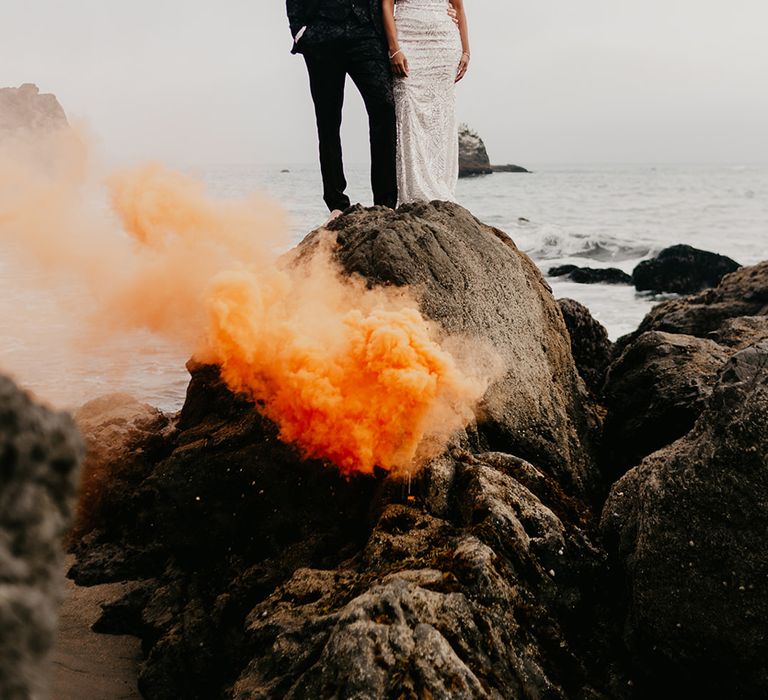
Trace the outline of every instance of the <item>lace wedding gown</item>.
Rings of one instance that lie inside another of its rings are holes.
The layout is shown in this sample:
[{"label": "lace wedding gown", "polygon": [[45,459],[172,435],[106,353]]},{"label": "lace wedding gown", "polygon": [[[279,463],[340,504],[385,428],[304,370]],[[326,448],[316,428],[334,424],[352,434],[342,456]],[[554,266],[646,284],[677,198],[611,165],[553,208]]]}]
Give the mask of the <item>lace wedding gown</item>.
[{"label": "lace wedding gown", "polygon": [[455,190],[458,177],[458,137],[455,113],[455,80],[462,52],[462,45],[458,29],[447,13],[449,0],[397,0],[395,17],[400,47],[408,60],[410,74],[405,78],[395,78],[394,89],[398,139],[397,164],[399,203],[439,200],[455,201]]}]

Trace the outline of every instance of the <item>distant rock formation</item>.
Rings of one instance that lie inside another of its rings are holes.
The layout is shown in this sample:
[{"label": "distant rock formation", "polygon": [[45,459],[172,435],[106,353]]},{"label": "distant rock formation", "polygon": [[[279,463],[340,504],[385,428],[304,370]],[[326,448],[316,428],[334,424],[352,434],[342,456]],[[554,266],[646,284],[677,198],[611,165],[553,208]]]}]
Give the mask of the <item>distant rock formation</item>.
[{"label": "distant rock formation", "polygon": [[50,94],[41,94],[35,84],[26,83],[17,88],[0,88],[0,133],[24,129],[33,130],[48,130],[67,127],[68,123],[64,110],[54,95]]},{"label": "distant rock formation", "polygon": [[549,268],[548,274],[552,277],[565,277],[571,281],[583,284],[595,284],[599,283],[610,284],[632,284],[632,277],[623,271],[617,268],[601,268],[579,267],[575,265],[563,265]]},{"label": "distant rock formation", "polygon": [[515,165],[492,165],[484,143],[478,133],[470,129],[467,124],[462,124],[459,130],[459,177],[468,177],[489,174],[496,172],[513,172],[528,173],[528,169]]},{"label": "distant rock formation", "polygon": [[728,257],[714,253],[697,249],[688,245],[676,245],[665,249],[652,259],[640,262],[634,270],[632,275],[635,286],[640,291],[667,292],[686,294],[693,293],[716,286],[725,275],[741,268],[740,264]]},{"label": "distant rock formation", "polygon": [[82,453],[81,441],[70,418],[62,414],[55,414],[37,405],[8,379],[0,375],[0,698],[47,698],[47,659],[53,645],[62,590],[63,552],[61,541],[70,524],[78,480],[78,468]]}]

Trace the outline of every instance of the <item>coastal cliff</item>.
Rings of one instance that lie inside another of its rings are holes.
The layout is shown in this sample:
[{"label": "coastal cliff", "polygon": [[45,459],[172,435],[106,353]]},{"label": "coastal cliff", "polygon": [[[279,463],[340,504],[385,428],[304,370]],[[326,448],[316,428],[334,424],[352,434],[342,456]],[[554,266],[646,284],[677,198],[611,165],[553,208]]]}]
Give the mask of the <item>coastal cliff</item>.
[{"label": "coastal cliff", "polygon": [[[304,459],[252,402],[226,388],[218,367],[191,360],[187,398],[180,414],[168,416],[124,397],[89,405],[78,416],[90,447],[77,526],[70,539],[77,560],[69,574],[81,585],[132,580],[129,593],[105,606],[98,630],[141,636],[145,655],[138,682],[145,698],[391,697],[649,699],[691,691],[698,697],[723,697],[731,687],[746,699],[766,696],[768,673],[763,649],[768,560],[760,543],[768,516],[766,423],[768,264],[737,270],[711,290],[658,305],[636,333],[613,345],[585,308],[565,299],[558,304],[537,268],[505,233],[482,224],[459,205],[407,205],[397,210],[353,208],[329,226],[342,275],[363,279],[369,287],[410,287],[422,313],[449,335],[477,338],[495,350],[505,366],[489,389],[477,421],[455,435],[449,447],[408,479],[382,472],[344,476],[327,461]],[[310,257],[322,236],[315,231],[295,251],[296,265]]]}]

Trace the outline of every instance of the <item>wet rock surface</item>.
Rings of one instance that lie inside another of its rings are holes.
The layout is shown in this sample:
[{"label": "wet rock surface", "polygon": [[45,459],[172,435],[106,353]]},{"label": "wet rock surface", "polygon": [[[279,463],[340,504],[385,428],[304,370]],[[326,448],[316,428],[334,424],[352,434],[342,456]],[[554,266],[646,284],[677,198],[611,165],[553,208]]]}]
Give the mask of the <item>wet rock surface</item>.
[{"label": "wet rock surface", "polygon": [[602,524],[610,549],[623,566],[625,579],[625,637],[628,648],[649,679],[649,691],[674,696],[763,698],[768,694],[768,634],[765,623],[768,612],[768,557],[764,543],[768,522],[768,341],[762,341],[737,353],[727,362],[696,426],[687,436],[648,457],[615,484],[603,511]]},{"label": "wet rock surface", "polygon": [[704,338],[717,331],[727,321],[741,317],[765,317],[768,313],[768,261],[749,267],[745,267],[725,276],[717,287],[689,296],[663,302],[654,307],[641,324],[636,332],[620,340],[618,345],[622,345],[646,331],[657,330],[672,333],[686,334]]},{"label": "wet rock surface", "polygon": [[599,395],[602,391],[606,371],[611,360],[613,343],[609,339],[606,328],[593,318],[586,306],[572,299],[563,298],[558,300],[558,304],[562,313],[571,341],[571,349],[578,372],[594,395]]},{"label": "wet rock surface", "polygon": [[49,656],[53,646],[63,585],[63,554],[61,540],[71,523],[82,454],[81,440],[70,418],[63,414],[54,413],[36,404],[7,378],[0,376],[0,697],[9,699],[45,697],[49,689]]},{"label": "wet rock surface", "polygon": [[677,245],[662,250],[656,257],[640,262],[633,271],[632,278],[638,291],[669,292],[683,294],[688,294],[717,286],[724,276],[739,269],[739,263],[723,255],[697,249],[687,245]]},{"label": "wet rock surface", "polygon": [[565,277],[571,281],[582,284],[622,284],[631,285],[633,282],[632,277],[623,271],[617,268],[599,268],[579,267],[575,265],[562,265],[548,269],[548,274],[552,277]]},{"label": "wet rock surface", "polygon": [[619,358],[610,366],[602,395],[608,412],[603,440],[605,453],[604,460],[610,471],[611,480],[620,477],[628,467],[636,465],[642,458],[688,433],[701,413],[723,364],[732,353],[713,341],[684,335],[655,332],[649,332],[642,335],[625,349]]}]

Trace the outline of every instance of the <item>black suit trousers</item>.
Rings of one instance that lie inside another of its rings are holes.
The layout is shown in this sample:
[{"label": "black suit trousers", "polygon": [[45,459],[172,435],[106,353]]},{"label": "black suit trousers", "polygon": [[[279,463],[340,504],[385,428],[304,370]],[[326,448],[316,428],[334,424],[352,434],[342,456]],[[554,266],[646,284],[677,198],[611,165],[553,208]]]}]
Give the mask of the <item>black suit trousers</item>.
[{"label": "black suit trousers", "polygon": [[394,208],[397,203],[396,159],[396,122],[393,97],[391,72],[385,46],[379,36],[360,32],[346,32],[342,37],[304,50],[312,97],[314,102],[319,142],[319,152],[325,202],[330,210],[347,208],[351,203],[345,191],[347,185],[344,173],[340,135],[346,78],[348,74],[361,94],[369,119],[371,162],[371,180],[374,203]]}]

